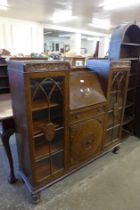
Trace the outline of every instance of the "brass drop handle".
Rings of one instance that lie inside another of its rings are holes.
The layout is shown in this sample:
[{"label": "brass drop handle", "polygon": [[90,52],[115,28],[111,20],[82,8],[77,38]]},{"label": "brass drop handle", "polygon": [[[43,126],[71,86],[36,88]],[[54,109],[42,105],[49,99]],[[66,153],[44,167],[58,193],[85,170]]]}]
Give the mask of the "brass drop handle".
[{"label": "brass drop handle", "polygon": [[86,135],[83,141],[84,149],[90,149],[93,145],[95,139],[94,134],[87,134],[87,137]]}]

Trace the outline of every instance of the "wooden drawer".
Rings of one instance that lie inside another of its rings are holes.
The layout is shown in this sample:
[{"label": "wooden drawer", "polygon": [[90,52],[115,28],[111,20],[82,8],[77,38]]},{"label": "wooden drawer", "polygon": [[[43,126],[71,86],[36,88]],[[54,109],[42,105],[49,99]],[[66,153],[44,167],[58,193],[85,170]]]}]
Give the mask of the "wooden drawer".
[{"label": "wooden drawer", "polygon": [[88,110],[75,113],[71,113],[70,116],[70,120],[71,124],[79,122],[84,120],[89,119],[93,116],[99,115],[104,113],[106,109],[106,107],[104,106],[100,107],[98,107]]}]

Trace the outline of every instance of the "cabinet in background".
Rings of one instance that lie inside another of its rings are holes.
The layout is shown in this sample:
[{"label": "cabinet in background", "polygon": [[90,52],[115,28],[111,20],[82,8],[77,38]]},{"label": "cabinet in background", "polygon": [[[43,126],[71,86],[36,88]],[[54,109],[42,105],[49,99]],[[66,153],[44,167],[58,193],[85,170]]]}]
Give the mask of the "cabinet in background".
[{"label": "cabinet in background", "polygon": [[125,117],[124,120],[124,124],[123,129],[124,127],[124,132],[126,132],[130,134],[135,134],[136,136],[140,136],[140,131],[139,127],[140,123],[140,113],[139,115],[140,99],[139,95],[140,93],[140,64],[139,60],[140,54],[140,29],[138,25],[134,24],[130,24],[126,25],[118,26],[114,31],[111,38],[109,52],[109,58],[115,60],[121,59],[122,60],[130,60],[131,64],[129,79],[128,89],[127,94],[127,100],[125,110],[125,115],[128,119],[127,121]]},{"label": "cabinet in background", "polygon": [[9,91],[9,81],[8,77],[7,64],[4,58],[0,58],[0,94],[5,93],[9,93],[10,89]]},{"label": "cabinet in background", "polygon": [[78,66],[76,67],[81,66],[85,66],[85,57],[79,56],[73,56],[69,57],[64,57],[64,60],[69,62],[71,65],[71,66],[75,67],[73,66]]}]

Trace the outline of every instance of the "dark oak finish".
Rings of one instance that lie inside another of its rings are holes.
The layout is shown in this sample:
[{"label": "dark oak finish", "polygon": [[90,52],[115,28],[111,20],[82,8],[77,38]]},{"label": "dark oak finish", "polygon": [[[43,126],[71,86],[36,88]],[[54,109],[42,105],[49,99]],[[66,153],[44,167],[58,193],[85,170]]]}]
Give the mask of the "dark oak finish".
[{"label": "dark oak finish", "polygon": [[0,94],[5,93],[9,93],[10,92],[9,87],[9,81],[8,77],[7,64],[4,58],[0,57]]},{"label": "dark oak finish", "polygon": [[105,118],[106,106],[106,99],[103,92],[98,78],[96,74],[88,71],[72,72],[70,74],[70,144],[70,163],[73,168],[85,161],[94,157],[100,153],[102,149],[103,145],[104,129]]},{"label": "dark oak finish", "polygon": [[107,97],[107,110],[105,128],[106,126],[106,132],[104,140],[104,150],[108,149],[112,145],[116,145],[120,142],[121,134],[123,123],[127,121],[129,119],[124,115],[124,111],[126,100],[126,96],[128,84],[128,80],[130,67],[130,62],[128,61],[123,61],[99,60],[93,60],[89,59],[87,63],[87,67],[98,74],[99,77],[106,97]]},{"label": "dark oak finish", "polygon": [[[0,94],[9,93],[10,93],[9,80],[8,76],[7,63],[6,59],[2,57],[0,57]],[[48,58],[41,58],[25,57],[10,57],[10,60],[16,60],[20,61],[27,60],[31,61],[34,60],[48,60]]]},{"label": "dark oak finish", "polygon": [[31,57],[27,56],[29,57],[25,56],[27,57],[11,57],[10,60],[14,60],[23,61],[28,60],[26,61],[35,60],[48,60],[48,58],[46,57],[42,58],[44,57],[40,58],[42,57]]},{"label": "dark oak finish", "polygon": [[[65,62],[56,62],[34,61],[28,62],[10,61],[8,66],[11,89],[13,110],[15,119],[16,129],[16,135],[19,159],[19,163],[20,175],[27,185],[29,190],[33,195],[39,189],[55,179],[60,177],[65,173],[67,166],[67,143],[66,139],[68,135],[68,117],[63,117],[68,115],[68,72],[70,69],[69,63]],[[16,83],[14,82],[16,77]]]},{"label": "dark oak finish", "polygon": [[140,136],[140,131],[139,127],[140,123],[140,113],[139,115],[140,99],[139,95],[140,93],[140,64],[139,60],[140,54],[140,29],[138,25],[134,24],[128,24],[126,25],[118,26],[114,31],[111,38],[109,53],[109,58],[114,60],[121,59],[130,60],[131,64],[129,80],[127,96],[127,100],[125,110],[125,116],[126,116],[128,120],[124,119],[123,133],[126,134],[135,134],[136,136]]},{"label": "dark oak finish", "polygon": [[[65,62],[59,62],[31,61],[27,62],[15,61],[10,61],[8,64],[9,78],[12,96],[12,103],[15,120],[17,145],[18,149],[19,163],[19,175],[24,181],[29,191],[34,202],[38,202],[39,198],[38,193],[43,189],[54,182],[76,170],[115,147],[117,147],[120,141],[120,129],[122,121],[126,94],[129,69],[129,63],[125,62],[117,62],[110,64],[111,68],[108,69],[107,77],[100,80],[96,73],[90,71],[86,68],[77,68],[71,69],[69,63]],[[106,145],[106,139],[107,129],[113,129],[113,137],[108,145]],[[117,93],[115,96],[117,99],[116,103],[122,103],[112,107],[112,101],[110,98],[114,92]],[[118,94],[120,89],[123,88],[121,101]],[[119,128],[115,128],[119,123]]]}]

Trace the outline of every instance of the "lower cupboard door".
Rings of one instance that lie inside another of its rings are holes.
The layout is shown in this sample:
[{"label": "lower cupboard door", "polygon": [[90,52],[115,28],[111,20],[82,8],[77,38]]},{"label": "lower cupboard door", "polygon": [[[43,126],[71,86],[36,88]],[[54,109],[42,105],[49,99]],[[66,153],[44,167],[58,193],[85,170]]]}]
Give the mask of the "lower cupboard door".
[{"label": "lower cupboard door", "polygon": [[102,143],[103,131],[103,127],[101,122],[96,119],[92,119],[84,122],[78,123],[74,126],[71,127],[71,147],[70,145],[71,153],[71,158],[76,161],[83,161],[87,159],[100,151]]}]

